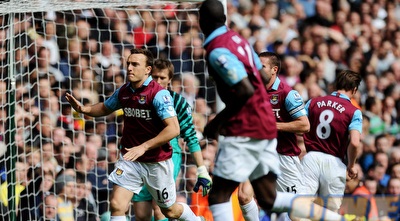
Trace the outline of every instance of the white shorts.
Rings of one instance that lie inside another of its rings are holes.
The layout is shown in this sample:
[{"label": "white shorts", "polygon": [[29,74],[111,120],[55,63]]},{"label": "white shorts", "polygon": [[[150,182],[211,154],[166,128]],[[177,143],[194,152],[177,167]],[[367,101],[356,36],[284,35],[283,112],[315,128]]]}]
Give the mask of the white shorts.
[{"label": "white shorts", "polygon": [[249,179],[251,181],[261,177],[271,172],[273,172],[279,176],[280,175],[279,162],[276,150],[277,141],[276,139],[270,140],[259,140],[246,137],[225,137],[219,140],[219,149],[217,155],[213,174],[222,178],[239,182],[243,182]]},{"label": "white shorts", "polygon": [[342,197],[344,193],[346,181],[346,166],[340,158],[321,152],[311,151],[306,154],[302,160],[302,164],[304,169],[304,182],[305,186],[304,190],[306,194],[310,194],[314,195],[317,194],[322,197],[332,196],[335,198],[330,198],[326,207],[331,210],[336,211],[339,209],[342,202]]},{"label": "white shorts", "polygon": [[283,192],[291,192],[296,194],[303,193],[304,193],[303,186],[304,188],[303,179],[303,168],[301,164],[300,160],[298,156],[287,156],[279,154],[278,154],[280,162],[281,175],[278,177],[277,182],[277,190]]},{"label": "white shorts", "polygon": [[115,184],[120,186],[136,194],[138,194],[141,190],[143,185],[145,185],[155,201],[161,208],[167,208],[173,205],[176,200],[176,188],[173,176],[174,167],[173,164],[172,159],[154,163],[146,163],[130,161],[125,161],[121,156],[115,165],[115,169],[110,174],[108,179]]}]

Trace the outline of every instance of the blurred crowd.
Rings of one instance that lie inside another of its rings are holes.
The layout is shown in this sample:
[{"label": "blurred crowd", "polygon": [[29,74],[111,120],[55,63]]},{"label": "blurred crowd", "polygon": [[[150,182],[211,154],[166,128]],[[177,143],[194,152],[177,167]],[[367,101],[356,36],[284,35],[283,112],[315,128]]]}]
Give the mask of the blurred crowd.
[{"label": "blurred crowd", "polygon": [[[156,57],[170,59],[176,69],[170,88],[182,94],[193,108],[193,116],[198,136],[201,141],[203,156],[211,173],[218,143],[203,140],[202,131],[208,120],[212,118],[221,105],[216,98],[215,87],[206,70],[202,45],[204,38],[198,26],[197,2],[114,8],[18,13],[12,19],[10,14],[0,14],[0,142],[17,146],[18,160],[16,165],[18,217],[22,220],[46,219],[53,216],[64,217],[60,220],[98,220],[102,214],[108,211],[108,202],[111,185],[106,178],[118,157],[118,143],[122,130],[122,111],[103,118],[93,118],[80,115],[73,111],[64,97],[65,92],[70,92],[84,104],[89,104],[103,101],[125,82],[125,61],[132,47],[145,47],[150,49]],[[227,25],[249,39],[256,52],[271,51],[278,53],[283,60],[279,77],[299,92],[305,101],[315,97],[327,94],[334,90],[335,75],[341,70],[350,69],[362,75],[363,80],[353,104],[362,110],[364,119],[362,140],[363,150],[359,154],[359,178],[346,189],[349,195],[358,187],[365,186],[371,194],[400,194],[400,0],[395,0],[227,0]],[[189,154],[184,154],[184,165],[177,183],[180,199],[189,202],[198,212],[202,212],[198,204],[207,202],[191,194],[196,177],[196,169]],[[2,156],[0,198],[4,211],[8,205],[5,163],[10,157],[6,154]],[[14,116],[16,123],[14,139],[7,139],[8,123]],[[13,75],[16,81],[15,100],[10,95]],[[15,104],[15,113],[7,113],[10,104]],[[8,48],[12,39],[16,49]],[[188,153],[183,142],[182,150]],[[13,28],[8,24],[13,20]]]}]

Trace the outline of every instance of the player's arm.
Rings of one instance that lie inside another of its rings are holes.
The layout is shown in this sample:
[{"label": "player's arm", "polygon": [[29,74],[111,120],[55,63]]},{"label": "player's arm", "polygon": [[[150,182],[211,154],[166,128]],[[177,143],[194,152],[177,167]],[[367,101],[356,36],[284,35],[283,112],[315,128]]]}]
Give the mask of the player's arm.
[{"label": "player's arm", "polygon": [[212,180],[209,174],[207,169],[204,164],[200,146],[193,123],[192,110],[190,106],[182,96],[174,92],[171,92],[174,101],[174,105],[178,118],[180,129],[180,135],[185,141],[187,145],[197,167],[197,174],[198,178],[193,189],[196,193],[202,186],[202,195],[204,196],[208,194],[212,186]]},{"label": "player's arm", "polygon": [[111,114],[114,110],[113,109],[109,109],[105,106],[103,102],[98,103],[91,105],[84,105],[75,98],[75,97],[68,93],[66,93],[65,97],[68,102],[70,103],[74,110],[78,112],[78,113],[82,113],[89,116],[94,117],[98,117],[107,115]]},{"label": "player's arm", "polygon": [[362,125],[362,114],[360,110],[357,110],[354,114],[352,120],[352,121],[349,126],[350,141],[347,150],[348,163],[347,168],[348,176],[353,179],[357,176],[357,171],[355,167],[357,157],[361,147],[360,145],[361,141]]},{"label": "player's arm", "polygon": [[310,125],[305,108],[304,107],[304,103],[302,98],[298,92],[294,90],[290,91],[285,99],[285,107],[286,109],[289,113],[293,120],[289,122],[277,122],[277,127],[278,131],[282,131],[300,134],[307,133],[310,129]]},{"label": "player's arm", "polygon": [[[187,103],[186,99],[179,94],[175,93],[176,92],[171,92],[174,102],[174,107],[178,118],[180,129],[180,137],[182,137],[186,143],[188,147],[190,152],[193,153],[201,150],[198,139],[196,133],[195,126],[194,128],[192,113],[192,109],[188,103]],[[198,165],[196,162],[197,166],[201,166],[202,164]]]},{"label": "player's arm", "polygon": [[227,88],[218,87],[218,92],[225,104],[225,108],[219,113],[215,117],[206,127],[204,131],[205,136],[212,139],[215,139],[222,125],[235,115],[245,105],[247,101],[254,93],[254,88],[247,76],[246,70],[242,62],[238,60],[236,56],[232,55],[227,49],[216,49],[210,53],[209,62],[214,68],[218,72],[219,76],[224,82],[226,84]]},{"label": "player's arm", "polygon": [[170,140],[179,135],[179,124],[176,116],[175,116],[164,119],[163,122],[165,126],[163,130],[155,137],[147,141],[142,144],[146,151],[154,148],[159,147],[170,141]]},{"label": "player's arm", "polygon": [[282,131],[300,134],[306,133],[308,132],[310,128],[309,121],[307,117],[308,116],[302,116],[297,118],[292,121],[288,122],[277,122],[277,127],[278,131]]}]

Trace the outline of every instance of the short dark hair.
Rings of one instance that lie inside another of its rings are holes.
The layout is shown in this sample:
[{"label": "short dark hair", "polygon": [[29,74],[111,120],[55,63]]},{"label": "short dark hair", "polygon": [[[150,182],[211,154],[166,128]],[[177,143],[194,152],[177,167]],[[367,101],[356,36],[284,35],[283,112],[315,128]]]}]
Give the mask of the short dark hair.
[{"label": "short dark hair", "polygon": [[362,79],[361,75],[360,74],[350,70],[343,70],[339,72],[336,78],[336,89],[339,90],[351,91],[352,90],[355,88],[359,89],[358,88]]},{"label": "short dark hair", "polygon": [[226,17],[222,3],[218,0],[205,0],[200,7],[199,12],[199,21],[200,27],[203,33],[207,36],[213,32],[211,31],[213,31],[218,28],[225,25],[226,19]]},{"label": "short dark hair", "polygon": [[171,61],[170,61],[166,59],[157,59],[154,61],[154,65],[153,70],[156,69],[162,70],[164,69],[168,69],[168,75],[169,79],[172,79],[174,74],[174,67]]},{"label": "short dark hair", "polygon": [[277,74],[278,73],[279,73],[281,69],[281,60],[279,55],[273,52],[266,51],[259,53],[259,55],[257,56],[262,57],[269,58],[269,62],[271,66],[277,66],[278,68]]},{"label": "short dark hair", "polygon": [[143,48],[134,48],[130,51],[132,56],[132,54],[141,54],[145,55],[147,59],[146,64],[148,66],[149,66],[153,67],[154,59],[154,57],[151,51],[147,49]]},{"label": "short dark hair", "polygon": [[364,105],[366,110],[369,111],[373,108],[371,107],[377,103],[377,97],[373,96],[368,96],[365,101]]}]

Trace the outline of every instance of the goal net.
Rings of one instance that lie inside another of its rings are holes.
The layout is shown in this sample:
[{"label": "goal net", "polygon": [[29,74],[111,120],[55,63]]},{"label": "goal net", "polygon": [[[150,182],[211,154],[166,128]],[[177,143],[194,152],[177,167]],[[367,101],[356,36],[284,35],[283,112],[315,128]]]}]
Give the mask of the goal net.
[{"label": "goal net", "polygon": [[[215,89],[207,76],[202,45],[204,38],[199,29],[198,22],[198,13],[199,1],[157,1],[137,0],[133,1],[111,0],[12,0],[0,2],[0,162],[1,188],[0,192],[1,212],[5,219],[35,220],[49,212],[62,194],[78,205],[75,211],[75,220],[90,220],[94,217],[99,217],[108,211],[111,187],[107,180],[107,176],[112,170],[117,158],[118,142],[121,136],[123,119],[120,111],[103,118],[93,118],[76,113],[65,99],[65,93],[70,92],[85,105],[104,101],[125,82],[126,64],[125,60],[133,47],[145,47],[151,50],[157,58],[165,58],[171,60],[176,68],[171,88],[181,93],[192,106],[195,126],[200,140],[203,128],[208,118],[215,111]],[[192,172],[193,162],[183,141],[182,144],[183,158],[181,173],[177,182],[177,191],[181,200],[191,200],[196,174]],[[213,162],[212,154],[207,153],[206,162]],[[64,206],[66,211],[69,207],[58,202],[58,206]],[[131,210],[130,216],[135,217]]]}]

